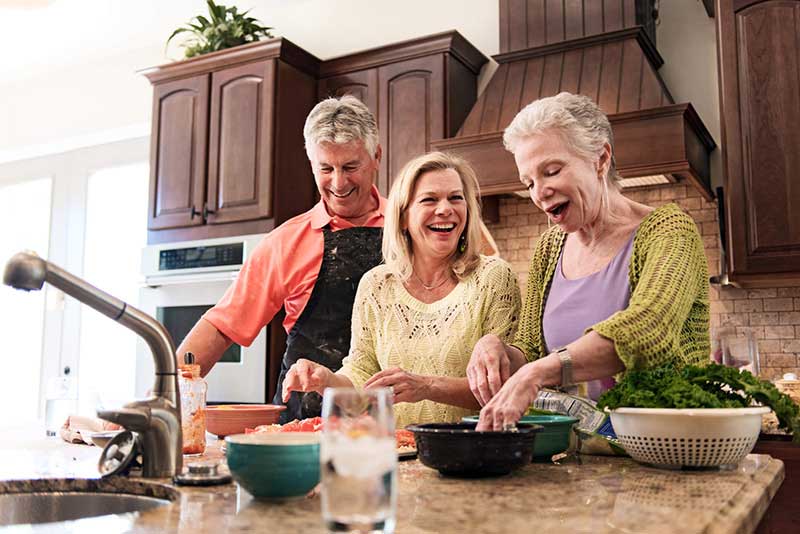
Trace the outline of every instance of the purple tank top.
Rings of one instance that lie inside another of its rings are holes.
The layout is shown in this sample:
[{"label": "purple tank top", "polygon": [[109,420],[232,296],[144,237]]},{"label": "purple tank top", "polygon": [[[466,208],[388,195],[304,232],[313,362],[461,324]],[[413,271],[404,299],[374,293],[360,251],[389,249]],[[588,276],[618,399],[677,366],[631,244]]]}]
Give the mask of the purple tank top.
[{"label": "purple tank top", "polygon": [[[628,241],[604,269],[579,279],[569,280],[564,277],[562,269],[563,246],[556,268],[544,308],[542,323],[544,337],[547,350],[551,352],[568,344],[581,337],[587,328],[604,320],[628,306],[630,296],[629,267],[635,233],[634,231]],[[613,376],[588,382],[588,397],[596,401],[601,393],[613,386],[615,382]]]}]

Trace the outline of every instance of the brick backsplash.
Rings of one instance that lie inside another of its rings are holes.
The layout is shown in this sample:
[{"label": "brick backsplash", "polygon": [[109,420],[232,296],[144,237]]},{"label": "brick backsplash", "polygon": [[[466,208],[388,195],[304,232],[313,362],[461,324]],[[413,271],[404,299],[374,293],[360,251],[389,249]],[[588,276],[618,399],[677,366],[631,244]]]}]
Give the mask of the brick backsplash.
[{"label": "brick backsplash", "polygon": [[[743,289],[732,287],[711,286],[710,295],[711,329],[727,326],[734,328],[739,332],[750,331],[758,341],[762,378],[774,379],[787,372],[799,372],[800,360],[800,287],[778,287],[755,289]],[[500,221],[488,225],[503,258],[510,262],[519,279],[524,299],[529,264],[538,236],[548,228],[547,218],[526,198],[508,196],[500,199]],[[720,257],[718,220],[716,202],[706,202],[693,187],[682,184],[671,184],[651,188],[625,192],[627,197],[654,207],[670,202],[675,202],[694,219],[702,236],[710,274],[718,274]]]}]

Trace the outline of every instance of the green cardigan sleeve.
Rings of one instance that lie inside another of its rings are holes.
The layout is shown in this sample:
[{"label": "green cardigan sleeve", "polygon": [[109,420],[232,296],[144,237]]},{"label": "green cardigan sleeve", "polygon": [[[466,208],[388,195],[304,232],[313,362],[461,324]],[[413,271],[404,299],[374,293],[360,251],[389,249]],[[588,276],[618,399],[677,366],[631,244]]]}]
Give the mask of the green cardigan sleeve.
[{"label": "green cardigan sleeve", "polygon": [[668,205],[643,221],[635,240],[630,269],[631,295],[628,307],[588,329],[593,330],[614,342],[617,354],[628,370],[652,367],[671,361],[676,364],[699,363],[708,357],[708,346],[702,341],[708,339],[708,271],[701,238],[692,219],[676,206]]},{"label": "green cardigan sleeve", "polygon": [[541,331],[544,299],[548,284],[552,277],[564,239],[566,235],[556,227],[552,227],[540,237],[531,260],[526,288],[526,295],[520,316],[520,320],[516,336],[512,345],[520,350],[529,362],[544,356],[545,349],[542,330]]}]

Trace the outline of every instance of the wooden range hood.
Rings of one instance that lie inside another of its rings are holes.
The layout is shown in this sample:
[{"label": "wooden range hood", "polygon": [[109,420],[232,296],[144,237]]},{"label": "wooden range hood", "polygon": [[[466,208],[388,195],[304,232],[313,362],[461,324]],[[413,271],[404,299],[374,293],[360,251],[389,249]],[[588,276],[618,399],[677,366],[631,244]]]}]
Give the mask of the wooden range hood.
[{"label": "wooden range hood", "polygon": [[583,94],[593,99],[609,117],[614,134],[617,169],[623,180],[623,188],[682,180],[688,181],[708,200],[712,200],[709,155],[717,146],[690,103],[676,104],[658,73],[663,61],[655,47],[655,14],[652,0],[579,0],[565,3],[560,0],[500,0],[500,54],[493,58],[500,65],[455,137],[432,142],[432,148],[462,155],[472,163],[481,179],[481,194],[490,195],[514,192],[521,189],[513,156],[502,146],[502,132],[519,110],[534,100],[564,91]]}]

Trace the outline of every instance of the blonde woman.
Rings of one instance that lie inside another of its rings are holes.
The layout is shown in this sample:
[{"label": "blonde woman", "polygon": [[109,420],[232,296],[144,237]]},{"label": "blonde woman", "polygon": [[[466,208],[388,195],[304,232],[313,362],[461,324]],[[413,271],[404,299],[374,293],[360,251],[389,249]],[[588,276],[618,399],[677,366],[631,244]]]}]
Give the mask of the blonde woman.
[{"label": "blonde woman", "polygon": [[393,387],[395,397],[395,416],[399,427],[414,423],[455,421],[478,410],[479,404],[470,390],[466,370],[473,346],[483,335],[493,334],[509,342],[513,337],[521,300],[516,278],[508,264],[499,258],[482,256],[479,251],[482,243],[478,182],[474,172],[465,161],[447,154],[435,152],[418,157],[407,164],[394,183],[386,208],[382,249],[385,263],[367,272],[359,283],[353,312],[351,349],[337,373],[307,360],[300,360],[290,369],[284,381],[283,396],[287,397],[291,391],[322,391],[326,387]]}]

